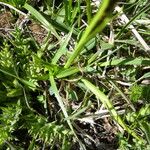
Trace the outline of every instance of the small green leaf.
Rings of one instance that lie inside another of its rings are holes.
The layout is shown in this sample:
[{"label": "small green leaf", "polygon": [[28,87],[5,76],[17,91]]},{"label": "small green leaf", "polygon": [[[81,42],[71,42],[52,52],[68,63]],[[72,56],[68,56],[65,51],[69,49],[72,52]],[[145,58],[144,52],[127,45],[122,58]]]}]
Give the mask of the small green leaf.
[{"label": "small green leaf", "polygon": [[74,74],[79,72],[80,71],[77,67],[73,67],[71,68],[60,70],[56,76],[58,78],[63,78]]},{"label": "small green leaf", "polygon": [[142,87],[136,84],[134,84],[131,88],[131,93],[130,98],[133,102],[137,102],[139,99],[140,101],[140,99],[142,95]]},{"label": "small green leaf", "polygon": [[101,41],[100,45],[102,50],[105,50],[110,49],[114,46],[111,44],[107,43],[103,41]]},{"label": "small green leaf", "polygon": [[7,96],[10,97],[14,97],[21,96],[22,95],[22,91],[19,87],[18,89],[11,89],[11,91],[7,93]]},{"label": "small green leaf", "polygon": [[32,82],[22,79],[20,79],[20,81],[29,87],[35,89],[36,87],[36,85]]}]

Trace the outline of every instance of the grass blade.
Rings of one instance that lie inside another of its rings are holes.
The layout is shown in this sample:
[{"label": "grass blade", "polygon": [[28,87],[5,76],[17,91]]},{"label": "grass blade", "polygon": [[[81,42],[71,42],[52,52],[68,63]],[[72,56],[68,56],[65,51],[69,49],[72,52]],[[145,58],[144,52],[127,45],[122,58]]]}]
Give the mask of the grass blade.
[{"label": "grass blade", "polygon": [[14,10],[24,16],[27,17],[27,14],[26,14],[13,6],[9,4],[4,2],[0,2],[0,5],[3,5],[9,7],[9,8]]},{"label": "grass blade", "polygon": [[91,4],[91,0],[86,0],[86,1],[87,10],[86,10],[88,21],[88,25],[90,23],[92,16],[92,11]]},{"label": "grass blade", "polygon": [[86,29],[85,32],[81,38],[79,42],[76,46],[74,51],[70,58],[68,60],[65,66],[65,68],[67,68],[71,65],[74,60],[80,53],[82,51],[85,44],[98,33],[102,31],[106,25],[111,19],[110,17],[112,8],[114,7],[112,7],[113,5],[111,4],[114,4],[115,0],[113,1],[107,0],[103,0],[101,6],[99,10],[93,19],[90,24]]},{"label": "grass blade", "polygon": [[60,39],[58,34],[55,29],[42,15],[35,9],[31,6],[29,4],[25,3],[24,8],[28,10],[28,12],[29,10],[31,14],[42,24],[46,27],[46,29],[51,31],[57,39]]},{"label": "grass blade", "polygon": [[62,41],[60,45],[60,47],[56,53],[53,59],[52,60],[52,64],[54,64],[55,65],[61,56],[65,54],[66,52],[66,48],[71,37],[72,36],[73,28],[72,28],[70,32]]},{"label": "grass blade", "polygon": [[2,69],[0,69],[0,73],[1,72],[7,75],[19,80],[20,81],[24,84],[28,86],[28,87],[35,88],[36,88],[36,85],[29,81],[22,79],[11,73],[9,73],[9,72]]},{"label": "grass blade", "polygon": [[114,119],[118,122],[118,124],[124,128],[127,132],[137,139],[143,142],[143,139],[140,137],[133,131],[129,128],[127,126],[120,117],[117,113],[117,112],[114,107],[112,103],[103,92],[100,91],[97,87],[87,80],[85,79],[81,79],[81,80],[90,91],[94,94],[95,94],[96,97],[101,100],[101,101],[104,105],[109,111],[112,115]]},{"label": "grass blade", "polygon": [[74,74],[80,71],[79,69],[75,67],[70,67],[72,68],[64,69],[60,71],[59,72],[56,76],[58,78],[63,78]]},{"label": "grass blade", "polygon": [[69,117],[67,111],[61,98],[58,91],[55,81],[53,75],[51,75],[50,73],[49,78],[51,85],[51,89],[55,96],[58,102],[61,109],[68,124],[74,135],[77,139],[80,145],[83,149],[84,150],[85,149],[84,146],[78,138],[75,132],[71,123],[70,119],[68,119]]},{"label": "grass blade", "polygon": [[[59,105],[60,106],[65,117],[66,119],[68,116],[67,111],[61,98],[58,91],[54,78],[52,75],[49,75],[49,79],[51,84],[51,89],[55,96],[58,101]],[[68,123],[70,127],[70,120]],[[72,128],[72,127],[71,126],[71,128]]]},{"label": "grass blade", "polygon": [[122,66],[131,65],[142,65],[149,66],[150,64],[150,60],[149,59],[137,58],[129,58],[127,59],[121,58],[113,60],[112,60],[105,62],[98,63],[100,64],[98,65],[102,67],[107,66],[117,66],[124,65]]},{"label": "grass blade", "polygon": [[132,18],[120,31],[117,35],[116,38],[117,39],[118,39],[126,28],[137,18],[145,12],[149,10],[150,10],[150,4],[146,6],[139,12],[133,17]]}]

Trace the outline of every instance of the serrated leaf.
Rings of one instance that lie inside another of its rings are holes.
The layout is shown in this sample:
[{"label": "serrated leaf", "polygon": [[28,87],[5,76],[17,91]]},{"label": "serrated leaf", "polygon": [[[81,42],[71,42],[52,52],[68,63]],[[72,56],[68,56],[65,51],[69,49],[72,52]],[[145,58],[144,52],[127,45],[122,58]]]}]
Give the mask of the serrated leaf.
[{"label": "serrated leaf", "polygon": [[19,87],[18,89],[11,89],[11,91],[7,93],[7,96],[10,97],[16,97],[22,95],[22,91]]}]

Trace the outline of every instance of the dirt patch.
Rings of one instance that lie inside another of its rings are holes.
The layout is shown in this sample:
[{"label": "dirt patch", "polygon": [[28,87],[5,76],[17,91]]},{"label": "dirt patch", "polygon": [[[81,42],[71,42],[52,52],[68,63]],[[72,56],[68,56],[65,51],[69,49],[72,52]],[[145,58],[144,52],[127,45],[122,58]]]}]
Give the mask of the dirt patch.
[{"label": "dirt patch", "polygon": [[[19,27],[19,28],[21,27],[22,32],[27,33],[26,35],[30,36],[32,35],[37,43],[42,44],[44,40],[45,36],[46,38],[47,33],[46,29],[45,29],[38,23],[34,21],[29,21],[25,23],[25,26],[20,26],[24,21],[25,20],[24,16],[20,15],[19,16],[19,17],[15,19],[15,18],[10,11],[5,11],[0,14],[0,31],[1,35],[5,36],[10,35],[7,33],[9,33],[13,30],[15,30],[15,27]],[[28,29],[26,27],[27,25]],[[15,21],[16,20],[18,21]]]},{"label": "dirt patch", "polygon": [[47,31],[38,23],[34,22],[31,22],[31,25],[30,23],[29,28],[35,40],[39,43],[43,43],[43,41],[46,35],[47,35]]},{"label": "dirt patch", "polygon": [[0,28],[11,28],[12,25],[14,21],[14,18],[12,14],[10,13],[12,12],[7,11],[6,12],[2,12],[0,15]]}]

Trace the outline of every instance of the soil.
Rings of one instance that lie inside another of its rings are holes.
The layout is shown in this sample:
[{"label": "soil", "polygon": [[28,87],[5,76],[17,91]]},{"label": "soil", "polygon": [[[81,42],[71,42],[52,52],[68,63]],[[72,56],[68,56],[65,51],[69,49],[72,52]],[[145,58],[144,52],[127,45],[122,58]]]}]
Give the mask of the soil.
[{"label": "soil", "polygon": [[[14,21],[16,20],[10,11],[5,11],[0,14],[0,35],[6,35],[12,31],[13,30],[15,30],[15,27],[19,27],[25,19],[24,16],[20,15],[19,16],[17,20],[18,21]],[[34,38],[34,40],[40,44],[42,44],[47,33],[47,31],[38,23],[34,21],[28,21],[20,28],[24,28],[22,29],[21,30],[26,33],[30,32]]]},{"label": "soil", "polygon": [[11,12],[7,11],[6,12],[2,12],[0,15],[0,28],[5,28],[3,29],[10,28],[12,27],[12,24],[14,20],[13,15],[12,16]]}]

